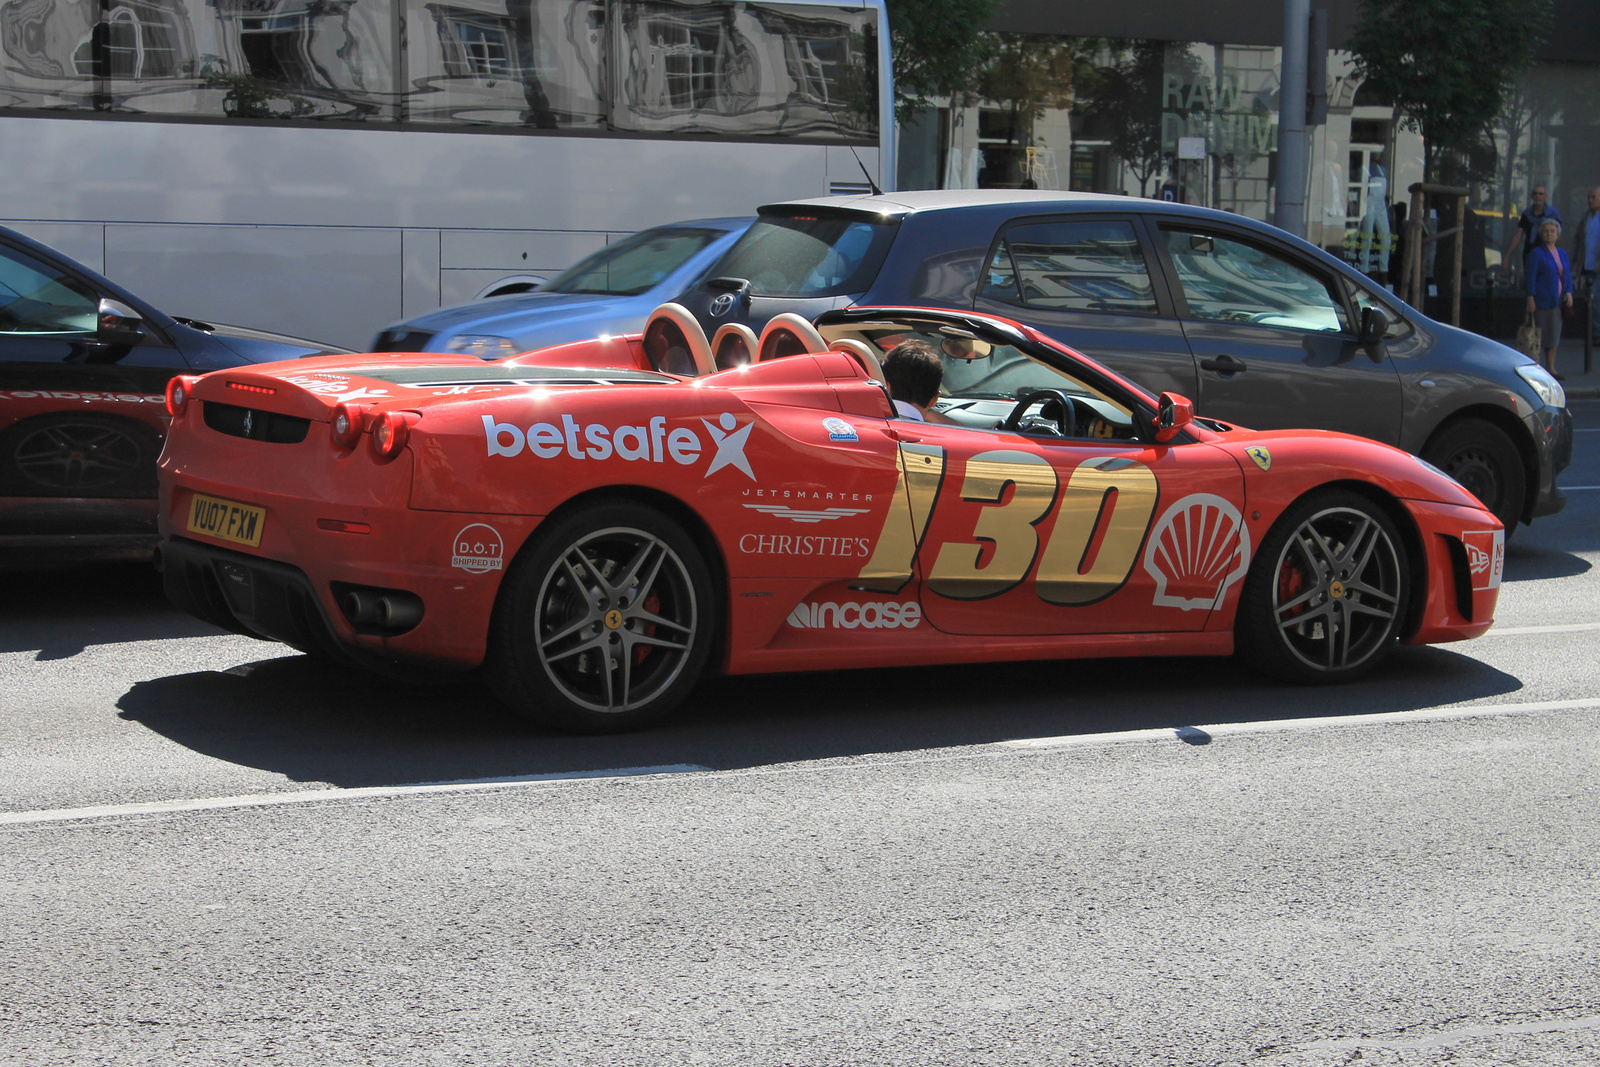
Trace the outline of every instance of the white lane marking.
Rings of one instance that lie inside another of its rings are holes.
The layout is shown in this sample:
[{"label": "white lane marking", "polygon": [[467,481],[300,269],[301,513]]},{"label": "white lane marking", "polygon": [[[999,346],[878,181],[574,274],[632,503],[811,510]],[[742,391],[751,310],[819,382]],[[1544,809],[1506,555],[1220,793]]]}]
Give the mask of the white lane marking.
[{"label": "white lane marking", "polygon": [[1440,721],[1564,710],[1600,709],[1600,698],[1493,705],[1472,705],[1396,712],[1189,726],[1055,737],[1015,739],[996,743],[1009,748],[1047,748],[1091,745],[1125,741],[1164,739],[1197,740],[1208,737],[1305,730],[1339,726],[1381,725],[1416,722]]},{"label": "white lane marking", "polygon": [[1589,485],[1587,486],[1559,486],[1564,491],[1574,491],[1595,490],[1600,489],[1600,485]]},{"label": "white lane marking", "polygon": [[[526,785],[621,779],[642,776],[714,771],[702,765],[680,764],[441,783],[284,792],[244,796],[180,800],[0,813],[0,827],[110,817],[272,806],[321,801],[483,791]],[[1223,736],[1304,730],[1338,726],[1384,725],[1398,723],[1454,720],[1562,710],[1600,709],[1600,698],[1496,705],[1473,705],[1410,711],[1126,731],[1000,741],[958,755],[922,756],[871,764],[875,766],[893,766],[980,758],[1013,749],[1040,749],[1150,740],[1192,741]],[[750,768],[726,773],[743,776],[768,773],[789,773],[798,768]],[[824,765],[813,769],[828,770],[859,766],[855,763]]]},{"label": "white lane marking", "polygon": [[1580,624],[1564,624],[1516,627],[1493,627],[1480,637],[1509,636],[1593,631],[1600,630],[1600,623],[1582,623]]},{"label": "white lane marking", "polygon": [[332,800],[481,791],[513,785],[586,780],[597,780],[709,771],[709,767],[691,764],[608,769],[406,785],[298,791],[227,797],[189,799],[0,813],[0,825],[18,825],[108,817],[270,806]]}]

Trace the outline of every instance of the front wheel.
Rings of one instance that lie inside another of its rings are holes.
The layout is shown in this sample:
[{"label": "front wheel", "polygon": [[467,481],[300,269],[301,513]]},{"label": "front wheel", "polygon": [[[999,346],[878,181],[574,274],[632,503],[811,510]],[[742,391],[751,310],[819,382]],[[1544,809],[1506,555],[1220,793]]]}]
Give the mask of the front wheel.
[{"label": "front wheel", "polygon": [[675,521],[651,507],[621,503],[582,508],[540,531],[538,543],[520,557],[508,573],[495,610],[485,668],[490,687],[515,711],[546,726],[577,733],[612,733],[637,728],[667,715],[684,697],[700,675],[710,651],[718,614],[709,569],[695,544]]},{"label": "front wheel", "polygon": [[1258,670],[1289,681],[1331,683],[1350,681],[1371,670],[1389,653],[1398,635],[1410,591],[1410,578],[1399,532],[1386,514],[1369,499],[1354,492],[1330,491],[1309,496],[1286,512],[1265,538],[1246,579],[1235,627],[1238,652]]},{"label": "front wheel", "polygon": [[1514,443],[1502,430],[1480,419],[1466,419],[1445,429],[1423,450],[1422,457],[1458,481],[1501,521],[1509,538],[1520,521],[1525,501],[1526,479],[1520,455]]}]

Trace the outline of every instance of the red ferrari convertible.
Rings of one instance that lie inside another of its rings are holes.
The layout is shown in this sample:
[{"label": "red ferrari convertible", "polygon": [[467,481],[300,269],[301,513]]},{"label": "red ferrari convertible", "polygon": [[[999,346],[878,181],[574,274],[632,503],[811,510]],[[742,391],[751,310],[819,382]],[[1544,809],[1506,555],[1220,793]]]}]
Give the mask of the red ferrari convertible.
[{"label": "red ferrari convertible", "polygon": [[[205,620],[322,656],[389,669],[481,670],[511,708],[558,729],[605,732],[635,727],[670,712],[707,669],[744,673],[1044,658],[1239,654],[1272,676],[1311,682],[1344,681],[1373,668],[1396,642],[1435,643],[1476,637],[1491,625],[1505,555],[1502,525],[1456,482],[1405,452],[1364,439],[1313,430],[1259,433],[1195,416],[1183,397],[1155,397],[1023,325],[968,313],[907,308],[835,310],[812,323],[784,315],[741,345],[756,361],[719,371],[715,349],[685,312],[668,304],[638,337],[604,337],[487,363],[471,357],[371,355],[316,358],[174,380],[167,397],[173,423],[160,463],[164,582],[173,601]],[[942,422],[900,418],[883,384],[882,356],[913,337],[943,352]]]}]

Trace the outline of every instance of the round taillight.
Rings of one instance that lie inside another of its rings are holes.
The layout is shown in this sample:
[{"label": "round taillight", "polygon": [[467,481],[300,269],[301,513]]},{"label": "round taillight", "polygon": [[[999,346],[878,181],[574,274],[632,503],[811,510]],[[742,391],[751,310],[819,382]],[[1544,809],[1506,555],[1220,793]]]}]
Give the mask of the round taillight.
[{"label": "round taillight", "polygon": [[330,423],[332,438],[336,446],[343,449],[352,449],[358,443],[364,424],[364,410],[360,405],[341,403],[336,406]]},{"label": "round taillight", "polygon": [[170,416],[177,418],[182,416],[192,395],[196,377],[187,375],[179,375],[169,380],[166,387],[165,400],[166,408]]},{"label": "round taillight", "polygon": [[391,411],[383,414],[372,429],[371,436],[374,453],[379,459],[386,460],[394,458],[405,446],[408,436],[409,421],[405,413]]}]

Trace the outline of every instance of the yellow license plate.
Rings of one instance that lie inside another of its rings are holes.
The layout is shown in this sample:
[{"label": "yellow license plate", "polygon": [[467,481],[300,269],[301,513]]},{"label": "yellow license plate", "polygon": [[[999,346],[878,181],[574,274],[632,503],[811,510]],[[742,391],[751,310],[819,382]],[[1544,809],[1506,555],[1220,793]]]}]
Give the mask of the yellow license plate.
[{"label": "yellow license plate", "polygon": [[220,539],[253,547],[259,547],[264,529],[266,510],[262,508],[195,493],[192,498],[187,527],[189,532],[199,533]]}]

